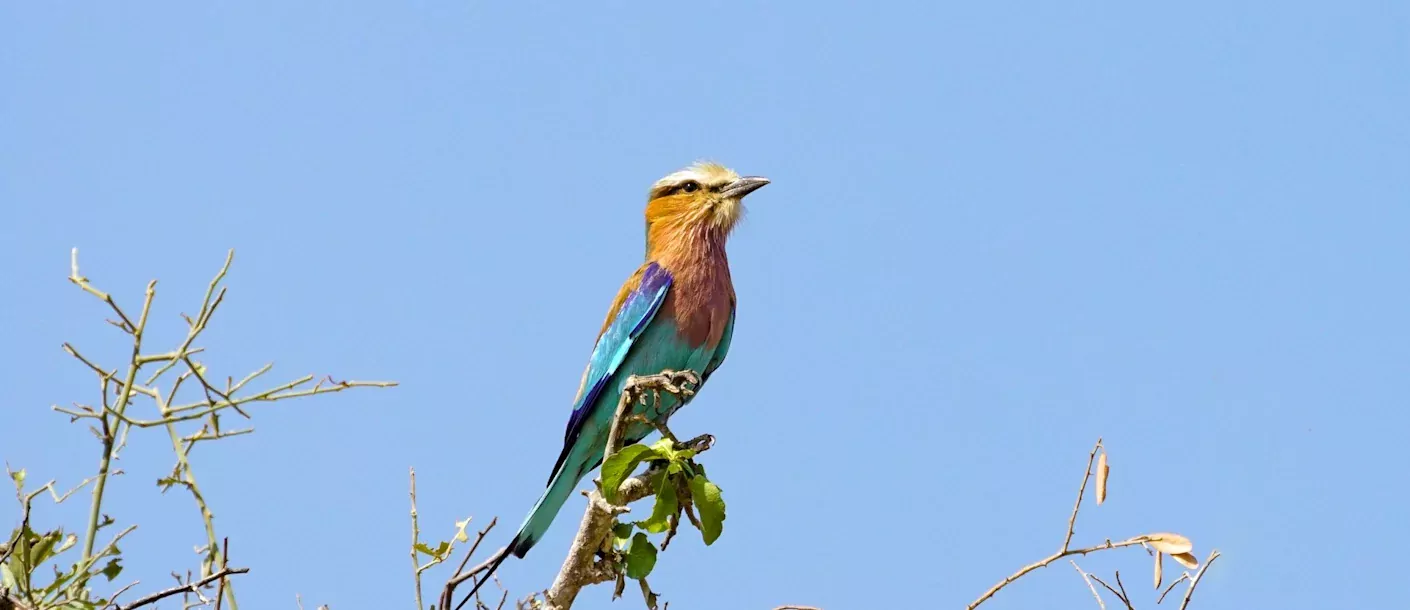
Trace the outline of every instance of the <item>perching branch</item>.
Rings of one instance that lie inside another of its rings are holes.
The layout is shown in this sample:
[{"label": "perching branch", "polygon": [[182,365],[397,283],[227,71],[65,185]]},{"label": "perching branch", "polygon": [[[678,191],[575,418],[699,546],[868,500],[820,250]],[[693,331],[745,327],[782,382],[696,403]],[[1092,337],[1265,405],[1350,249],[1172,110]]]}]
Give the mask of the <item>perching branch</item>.
[{"label": "perching branch", "polygon": [[[548,610],[568,610],[583,587],[616,579],[618,572],[615,562],[608,560],[594,561],[612,529],[617,516],[631,510],[625,505],[655,494],[651,481],[657,473],[650,471],[627,480],[617,491],[618,505],[607,503],[599,488],[587,493],[588,505],[567,556],[546,597]],[[699,376],[693,371],[664,371],[657,375],[630,378],[625,385],[613,418],[604,455],[604,462],[621,449],[622,436],[629,419],[632,404],[645,400],[650,392],[659,402],[659,393],[665,391],[684,400],[694,393],[690,386],[699,384]],[[674,438],[664,426],[660,426],[663,438]],[[697,452],[709,449],[706,443]]]},{"label": "perching branch", "polygon": [[[637,458],[652,462],[645,472],[629,477],[630,471],[617,470],[619,478],[611,478],[616,494],[603,494],[601,479],[597,480],[597,489],[586,493],[588,504],[577,534],[560,571],[549,590],[517,601],[517,608],[541,610],[568,610],[583,587],[617,580],[620,590],[625,572],[623,551],[612,547],[610,538],[617,516],[629,511],[626,505],[668,491],[672,500],[677,500],[676,514],[670,514],[667,540],[674,535],[681,509],[687,511],[693,523],[700,527],[700,521],[690,512],[690,490],[681,488],[679,479],[667,475],[681,472],[691,464],[690,459],[713,446],[714,436],[702,435],[684,443],[678,442],[667,427],[631,414],[633,404],[659,404],[663,392],[684,400],[694,393],[693,387],[699,384],[699,376],[691,371],[664,371],[658,375],[629,377],[614,413],[604,451],[604,464],[620,451],[628,425],[650,425],[662,434],[664,440],[656,445],[634,449]],[[454,574],[448,579],[439,599],[439,610],[458,610],[471,601],[471,595],[454,604],[455,590],[460,584],[480,578],[508,550],[502,548],[470,569],[466,567],[488,531],[488,527],[481,531]],[[657,597],[647,586],[643,574],[635,574],[648,607],[655,609]],[[701,483],[706,482],[702,468],[695,464],[695,475]],[[475,607],[484,610],[490,608],[475,595]],[[722,519],[723,504],[719,504],[715,518]],[[417,522],[413,520],[413,542],[415,546]],[[502,594],[499,604],[505,604],[509,596]],[[612,495],[616,503],[606,500],[607,495]]]}]

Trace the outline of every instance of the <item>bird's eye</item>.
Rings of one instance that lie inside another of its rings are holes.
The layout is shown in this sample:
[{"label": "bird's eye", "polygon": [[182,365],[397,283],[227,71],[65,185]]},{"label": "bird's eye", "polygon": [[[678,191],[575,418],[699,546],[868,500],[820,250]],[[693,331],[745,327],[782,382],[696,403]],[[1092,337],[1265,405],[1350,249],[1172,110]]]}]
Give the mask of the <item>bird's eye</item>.
[{"label": "bird's eye", "polygon": [[681,188],[685,192],[690,193],[699,190],[700,186],[697,182],[693,181],[688,181],[683,184]]}]

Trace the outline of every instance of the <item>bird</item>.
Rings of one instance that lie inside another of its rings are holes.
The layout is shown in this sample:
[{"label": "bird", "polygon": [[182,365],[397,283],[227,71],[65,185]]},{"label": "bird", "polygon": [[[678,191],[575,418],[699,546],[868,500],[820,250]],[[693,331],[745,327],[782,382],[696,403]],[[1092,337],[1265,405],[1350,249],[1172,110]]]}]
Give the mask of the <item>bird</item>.
[{"label": "bird", "polygon": [[[727,239],[744,214],[743,198],[771,182],[762,176],[742,176],[718,163],[701,161],[663,177],[650,186],[645,209],[646,231],[646,259],[620,288],[610,306],[581,379],[566,428],[563,445],[545,489],[509,544],[501,550],[468,595],[473,596],[510,554],[522,559],[545,535],[556,516],[582,478],[601,464],[621,392],[631,376],[655,375],[665,370],[699,372],[694,394],[682,397],[664,393],[649,405],[633,404],[633,415],[643,415],[663,425],[673,413],[693,399],[723,363],[729,351],[735,323],[736,299],[725,248]],[[624,446],[642,441],[655,427],[640,421],[625,426],[622,436]]]}]

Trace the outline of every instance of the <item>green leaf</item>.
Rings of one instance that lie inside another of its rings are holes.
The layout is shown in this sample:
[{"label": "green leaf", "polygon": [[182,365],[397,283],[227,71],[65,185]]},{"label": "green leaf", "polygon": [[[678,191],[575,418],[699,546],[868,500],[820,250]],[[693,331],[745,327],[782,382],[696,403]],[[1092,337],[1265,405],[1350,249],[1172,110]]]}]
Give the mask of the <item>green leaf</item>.
[{"label": "green leaf", "polygon": [[618,523],[613,526],[612,533],[613,540],[612,541],[613,548],[619,549],[625,549],[628,545],[632,536],[633,526],[631,523]]},{"label": "green leaf", "polygon": [[44,594],[47,596],[58,592],[63,589],[65,585],[78,574],[79,566],[76,564],[71,564],[70,570],[61,573],[56,564],[53,568],[55,575],[54,581],[44,589]]},{"label": "green leaf", "polygon": [[50,558],[53,554],[53,549],[63,537],[61,530],[46,532],[35,541],[29,552],[28,559],[28,565],[31,569],[40,565]]},{"label": "green leaf", "polygon": [[424,554],[437,559],[444,559],[448,553],[450,548],[450,543],[446,541],[442,541],[437,546],[433,548],[421,541],[414,546],[416,550]]},{"label": "green leaf", "polygon": [[693,501],[698,510],[701,526],[702,537],[707,546],[713,543],[722,533],[723,522],[726,518],[721,489],[702,475],[689,479],[690,487]]},{"label": "green leaf", "polygon": [[638,531],[632,539],[626,558],[626,575],[631,578],[639,580],[649,575],[654,568],[657,558],[657,550],[644,533]]},{"label": "green leaf", "polygon": [[18,582],[12,571],[11,562],[7,561],[0,564],[0,590],[19,590]]},{"label": "green leaf", "polygon": [[615,502],[618,488],[632,473],[644,459],[656,459],[660,457],[654,448],[637,444],[628,446],[609,457],[601,467],[601,477],[604,496],[609,502]]},{"label": "green leaf", "polygon": [[106,565],[101,572],[110,582],[116,578],[121,572],[123,568],[120,564],[120,558],[113,558]]},{"label": "green leaf", "polygon": [[9,588],[21,591],[27,591],[30,587],[30,575],[34,567],[28,563],[31,548],[32,538],[38,536],[29,527],[25,526],[20,531],[19,535],[15,536],[10,557],[6,564],[10,571],[9,578],[13,583]]},{"label": "green leaf", "polygon": [[676,514],[679,509],[678,499],[674,482],[670,477],[662,476],[659,481],[655,496],[652,514],[645,520],[637,522],[637,526],[650,533],[660,533],[668,530],[670,518]]},{"label": "green leaf", "polygon": [[612,529],[613,535],[617,538],[625,539],[630,538],[632,534],[633,526],[631,523],[616,523]]},{"label": "green leaf", "polygon": [[58,555],[63,553],[73,547],[77,541],[77,535],[70,533],[64,540],[60,547],[54,551],[53,555]]},{"label": "green leaf", "polygon": [[11,471],[10,475],[18,491],[23,492],[24,484],[27,474],[26,469],[21,469],[17,471]]},{"label": "green leaf", "polygon": [[669,439],[662,437],[650,446],[655,451],[665,459],[670,459],[674,451],[674,443]]},{"label": "green leaf", "polygon": [[699,470],[698,465],[691,461],[687,461],[680,462],[681,466],[681,471],[685,473],[687,477],[694,477],[703,475],[703,472]]}]

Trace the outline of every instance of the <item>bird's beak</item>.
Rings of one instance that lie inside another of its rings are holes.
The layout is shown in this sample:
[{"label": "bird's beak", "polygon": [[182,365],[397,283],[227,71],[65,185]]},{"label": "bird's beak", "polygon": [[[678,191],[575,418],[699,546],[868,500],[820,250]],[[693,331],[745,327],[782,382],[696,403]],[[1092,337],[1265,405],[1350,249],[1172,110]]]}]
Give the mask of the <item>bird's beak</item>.
[{"label": "bird's beak", "polygon": [[741,198],[770,183],[769,179],[759,176],[747,176],[738,179],[721,191],[721,196],[725,198]]}]

